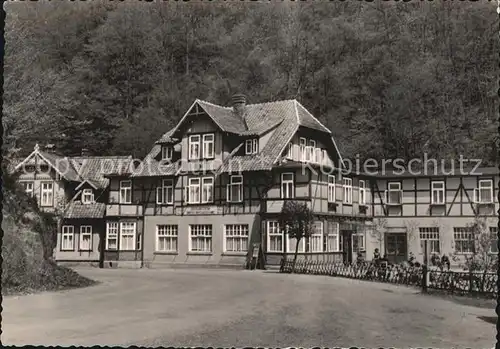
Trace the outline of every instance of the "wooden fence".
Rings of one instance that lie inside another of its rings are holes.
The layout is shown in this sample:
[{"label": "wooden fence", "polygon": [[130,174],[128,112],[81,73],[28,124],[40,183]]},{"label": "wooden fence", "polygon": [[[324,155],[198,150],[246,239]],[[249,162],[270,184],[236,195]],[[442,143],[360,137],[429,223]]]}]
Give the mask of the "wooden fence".
[{"label": "wooden fence", "polygon": [[450,293],[480,295],[488,297],[496,297],[497,293],[497,275],[493,273],[461,272],[434,270],[428,270],[426,266],[410,266],[402,264],[387,264],[383,263],[376,265],[370,262],[347,264],[339,262],[320,261],[316,260],[297,259],[295,266],[295,270],[293,270],[293,259],[283,259],[281,260],[280,273],[291,273],[319,275],[342,277],[364,280],[421,287],[425,292],[428,289],[433,289],[445,291]]}]

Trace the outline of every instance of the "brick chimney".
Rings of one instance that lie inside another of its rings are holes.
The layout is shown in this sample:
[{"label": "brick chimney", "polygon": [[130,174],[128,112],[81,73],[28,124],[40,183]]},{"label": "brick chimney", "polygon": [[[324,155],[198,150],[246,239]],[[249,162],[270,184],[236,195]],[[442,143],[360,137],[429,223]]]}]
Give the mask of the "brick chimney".
[{"label": "brick chimney", "polygon": [[46,152],[51,153],[55,153],[55,145],[53,144],[46,144],[44,148]]},{"label": "brick chimney", "polygon": [[81,155],[82,157],[89,156],[91,155],[89,149],[85,148],[82,148],[81,151]]},{"label": "brick chimney", "polygon": [[234,94],[231,100],[233,109],[236,115],[240,116],[241,117],[243,116],[246,103],[246,96],[243,94]]}]

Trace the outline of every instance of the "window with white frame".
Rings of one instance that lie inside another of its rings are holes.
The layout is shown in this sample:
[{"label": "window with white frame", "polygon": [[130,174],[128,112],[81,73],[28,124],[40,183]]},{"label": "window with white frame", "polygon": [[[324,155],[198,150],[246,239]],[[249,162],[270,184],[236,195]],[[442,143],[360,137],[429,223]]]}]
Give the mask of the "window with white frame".
[{"label": "window with white frame", "polygon": [[310,161],[315,162],[315,157],[316,141],[314,140],[309,140],[309,145],[307,158],[309,162]]},{"label": "window with white frame", "polygon": [[474,248],[474,238],[471,229],[467,227],[454,227],[453,230],[454,234],[454,238],[455,252],[458,254],[469,254],[473,252]]},{"label": "window with white frame", "polygon": [[84,226],[80,226],[79,246],[79,250],[84,251],[91,251],[92,249],[92,226],[88,225],[82,225]]},{"label": "window with white frame", "polygon": [[255,139],[247,139],[245,142],[245,153],[246,155],[257,154],[258,152],[258,139],[254,138]]},{"label": "window with white frame", "polygon": [[203,137],[203,158],[207,159],[211,159],[214,158],[214,138],[215,138],[214,134],[204,134]]},{"label": "window with white frame", "polygon": [[106,235],[106,250],[116,250],[118,247],[118,243],[119,223],[117,222],[107,222]]},{"label": "window with white frame", "polygon": [[344,203],[351,204],[352,202],[352,179],[350,178],[343,178],[343,199]]},{"label": "window with white frame", "polygon": [[365,249],[365,234],[363,233],[354,233],[356,234],[352,234],[352,241],[353,251],[364,251]]},{"label": "window with white frame", "polygon": [[190,235],[190,241],[189,252],[212,252],[212,225],[189,225]]},{"label": "window with white frame", "polygon": [[88,189],[83,189],[82,196],[82,203],[85,204],[90,204],[94,202],[94,194],[92,189],[90,189],[86,188]]},{"label": "window with white frame", "polygon": [[329,162],[329,158],[328,151],[326,149],[322,149],[321,152],[322,153],[321,158],[321,163],[324,164],[328,164]]},{"label": "window with white frame", "polygon": [[326,236],[324,240],[324,251],[329,252],[336,252],[340,251],[339,244],[339,223],[337,222],[327,222],[327,229]]},{"label": "window with white frame", "polygon": [[120,203],[125,204],[130,204],[132,201],[132,182],[129,180],[123,180],[125,181],[120,181]]},{"label": "window with white frame", "polygon": [[490,239],[491,243],[489,251],[489,253],[498,253],[498,234],[497,236],[498,231],[498,227],[496,226],[491,226],[493,227],[489,227],[490,235]]},{"label": "window with white frame", "polygon": [[401,204],[402,201],[401,184],[400,182],[389,182],[388,185],[388,189],[386,192],[386,202],[389,204]]},{"label": "window with white frame", "polygon": [[156,252],[177,252],[178,248],[178,225],[156,225]]},{"label": "window with white frame", "polygon": [[201,156],[200,151],[200,146],[201,140],[200,135],[190,135],[188,139],[188,141],[189,159],[194,160],[200,159]]},{"label": "window with white frame", "polygon": [[136,250],[140,251],[142,248],[142,235],[140,234],[136,234]]},{"label": "window with white frame", "polygon": [[248,248],[249,232],[249,225],[229,224],[224,226],[224,231],[225,241],[224,252],[247,252]]},{"label": "window with white frame", "polygon": [[200,203],[200,197],[201,179],[199,178],[190,178],[188,179],[187,196],[187,202],[191,204]]},{"label": "window with white frame", "polygon": [[444,204],[445,200],[445,189],[444,182],[442,181],[432,181],[431,184],[431,200],[432,204]]},{"label": "window with white frame", "polygon": [[33,196],[34,192],[34,182],[30,181],[25,181],[21,182],[27,195],[32,196]]},{"label": "window with white frame", "polygon": [[67,250],[74,250],[74,226],[67,225],[63,225],[65,226],[62,226],[62,232],[61,249],[62,251]]},{"label": "window with white frame", "polygon": [[174,186],[173,182],[174,183],[173,179],[163,179],[160,187],[157,187],[157,204],[173,204]]},{"label": "window with white frame", "polygon": [[493,181],[491,180],[479,180],[478,187],[478,188],[474,190],[474,201],[477,203],[492,203],[493,201]]},{"label": "window with white frame", "polygon": [[281,176],[281,198],[287,199],[292,198],[294,198],[294,174],[292,173],[282,173]]},{"label": "window with white frame", "polygon": [[267,221],[267,248],[268,252],[283,252],[283,233],[280,229],[278,221]]},{"label": "window with white frame", "polygon": [[299,145],[300,161],[306,161],[306,148],[307,142],[306,138],[302,138],[302,136],[299,140]]},{"label": "window with white frame", "polygon": [[242,202],[243,200],[243,176],[241,175],[232,175],[229,179],[229,183],[227,186],[227,201],[230,202]]},{"label": "window with white frame", "polygon": [[429,242],[429,248],[428,253],[440,253],[440,240],[439,227],[419,227],[419,234],[422,254],[425,252],[425,245],[428,240]]},{"label": "window with white frame", "polygon": [[293,143],[289,143],[287,147],[287,151],[286,158],[290,160],[293,160],[294,158],[294,147]]},{"label": "window with white frame", "polygon": [[173,147],[171,146],[163,145],[161,149],[161,159],[164,160],[171,160],[173,157]]},{"label": "window with white frame", "polygon": [[336,180],[334,175],[328,175],[328,202],[333,203],[336,201],[335,192],[335,182]]},{"label": "window with white frame", "polygon": [[136,223],[134,222],[121,222],[120,225],[120,250],[135,250],[136,248]]},{"label": "window with white frame", "polygon": [[208,203],[213,202],[213,194],[214,178],[212,177],[206,177],[202,178],[202,198],[201,202],[204,203]]},{"label": "window with white frame", "polygon": [[359,183],[359,204],[361,205],[365,205],[366,203],[366,185],[364,180],[360,180]]},{"label": "window with white frame", "polygon": [[309,251],[307,252],[323,252],[323,222],[315,222],[313,225],[312,233],[309,238]]},{"label": "window with white frame", "polygon": [[41,182],[41,206],[53,206],[53,182]]},{"label": "window with white frame", "polygon": [[314,162],[317,163],[323,163],[323,150],[320,148],[315,148],[314,153],[315,153],[314,158]]}]

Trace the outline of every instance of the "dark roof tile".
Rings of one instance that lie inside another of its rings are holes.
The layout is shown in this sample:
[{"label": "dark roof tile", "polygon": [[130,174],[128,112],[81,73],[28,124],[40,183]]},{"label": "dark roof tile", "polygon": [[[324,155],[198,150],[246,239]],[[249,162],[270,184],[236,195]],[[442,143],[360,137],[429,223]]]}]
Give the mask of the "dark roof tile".
[{"label": "dark roof tile", "polygon": [[103,218],[105,213],[105,205],[106,204],[102,203],[83,204],[79,201],[75,201],[70,203],[66,211],[65,210],[64,218],[69,219],[94,218]]}]

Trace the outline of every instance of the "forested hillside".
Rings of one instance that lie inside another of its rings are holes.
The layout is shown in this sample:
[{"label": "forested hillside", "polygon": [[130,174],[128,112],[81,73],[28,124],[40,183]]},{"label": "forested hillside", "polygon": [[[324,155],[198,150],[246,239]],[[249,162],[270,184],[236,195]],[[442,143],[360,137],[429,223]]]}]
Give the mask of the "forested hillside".
[{"label": "forested hillside", "polygon": [[87,148],[98,154],[131,154],[140,158],[150,149],[152,142],[176,122],[196,97],[226,106],[232,93],[244,92],[251,103],[296,98],[332,130],[344,156],[420,158],[424,152],[440,158],[463,156],[495,162],[497,98],[495,94],[498,51],[498,20],[494,3],[486,2],[343,2],[186,3],[158,2],[149,3],[77,2],[53,1],[34,3],[7,3],[4,114],[4,124],[7,147],[29,152],[35,143],[55,143],[59,150],[69,155]]}]

